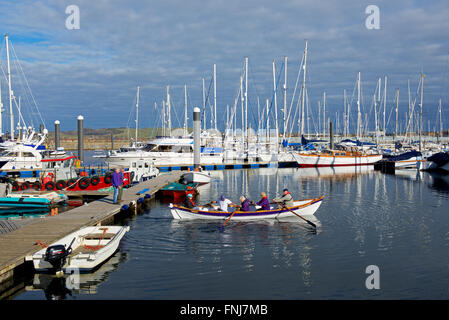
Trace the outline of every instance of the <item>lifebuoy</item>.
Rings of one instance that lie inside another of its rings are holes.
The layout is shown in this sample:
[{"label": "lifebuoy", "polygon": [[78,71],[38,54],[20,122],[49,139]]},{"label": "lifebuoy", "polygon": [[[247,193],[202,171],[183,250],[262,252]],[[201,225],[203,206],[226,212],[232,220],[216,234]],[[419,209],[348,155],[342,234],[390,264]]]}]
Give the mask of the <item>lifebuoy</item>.
[{"label": "lifebuoy", "polygon": [[90,179],[90,183],[94,186],[99,184],[100,182],[100,178],[97,176],[95,176]]},{"label": "lifebuoy", "polygon": [[19,184],[17,182],[13,182],[12,185],[12,191],[18,191],[19,189]]},{"label": "lifebuoy", "polygon": [[90,182],[88,178],[82,178],[78,183],[78,184],[81,189],[85,189],[89,186]]},{"label": "lifebuoy", "polygon": [[73,179],[69,179],[67,183],[67,187],[70,189],[74,189],[76,187],[77,183],[77,179],[71,178]]},{"label": "lifebuoy", "polygon": [[55,186],[55,183],[52,181],[50,181],[45,184],[45,189],[49,191],[54,190]]},{"label": "lifebuoy", "polygon": [[65,188],[66,186],[66,182],[64,180],[60,180],[56,182],[56,188],[57,190],[61,190]]},{"label": "lifebuoy", "polygon": [[29,182],[25,182],[21,184],[20,189],[23,190],[28,190],[30,188],[30,184]]},{"label": "lifebuoy", "polygon": [[37,191],[41,190],[42,186],[40,182],[39,181],[35,181],[32,186],[33,189]]},{"label": "lifebuoy", "polygon": [[107,184],[111,184],[112,180],[112,175],[108,173],[108,174],[105,175],[104,179],[104,183]]},{"label": "lifebuoy", "polygon": [[82,167],[81,166],[81,162],[78,158],[75,162],[75,166],[78,168]]}]

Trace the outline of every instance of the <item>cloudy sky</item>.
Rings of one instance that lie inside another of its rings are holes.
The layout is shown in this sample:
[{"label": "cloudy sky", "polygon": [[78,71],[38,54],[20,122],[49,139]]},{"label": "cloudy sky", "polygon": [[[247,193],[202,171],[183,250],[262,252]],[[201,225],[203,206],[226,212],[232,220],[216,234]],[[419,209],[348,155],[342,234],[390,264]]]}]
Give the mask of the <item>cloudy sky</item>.
[{"label": "cloudy sky", "polygon": [[[245,57],[249,57],[249,119],[257,122],[257,97],[263,104],[266,99],[272,99],[272,60],[280,72],[284,56],[288,56],[288,105],[291,99],[306,38],[308,42],[307,87],[311,112],[316,120],[318,102],[326,91],[328,118],[343,113],[343,89],[352,95],[358,71],[362,73],[363,107],[368,114],[378,77],[388,76],[387,105],[388,115],[393,105],[396,88],[400,88],[400,113],[403,118],[408,107],[407,80],[414,98],[421,72],[425,73],[424,94],[424,122],[435,126],[438,98],[442,98],[447,129],[449,77],[449,4],[445,1],[417,1],[409,0],[387,1],[245,0],[176,1],[172,0],[127,1],[111,0],[57,0],[39,1],[1,0],[0,5],[0,33],[8,34],[19,61],[46,125],[51,131],[55,119],[61,120],[63,130],[76,129],[76,117],[81,114],[85,117],[85,126],[93,128],[134,126],[132,113],[137,86],[141,86],[140,127],[160,126],[159,112],[169,84],[172,97],[173,127],[183,125],[184,83],[188,87],[190,115],[193,107],[202,105],[202,77],[208,90],[215,62],[217,66],[217,91],[218,127],[224,128],[226,120],[226,104],[233,105],[238,90]],[[39,123],[26,90],[26,84],[17,71],[17,62],[12,62],[12,85],[16,97],[21,96],[24,118],[31,116],[34,126]],[[364,12],[368,5],[377,5],[380,11],[380,29],[368,29],[364,23],[369,15]],[[66,7],[76,5],[80,11],[80,29],[66,29]],[[1,72],[3,105],[9,111],[6,79]],[[4,39],[0,45],[1,67],[6,74],[6,52]],[[283,92],[281,88],[278,92],[278,104],[282,106]],[[9,123],[9,115],[4,112],[3,121]],[[159,106],[155,112],[154,102]],[[10,129],[4,125],[3,132]]]}]

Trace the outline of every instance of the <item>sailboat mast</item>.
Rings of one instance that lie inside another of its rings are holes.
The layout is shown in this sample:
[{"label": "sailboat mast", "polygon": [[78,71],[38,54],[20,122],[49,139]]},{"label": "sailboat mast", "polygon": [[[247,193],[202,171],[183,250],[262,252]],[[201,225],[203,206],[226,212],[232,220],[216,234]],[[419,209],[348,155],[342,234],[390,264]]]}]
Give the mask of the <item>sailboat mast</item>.
[{"label": "sailboat mast", "polygon": [[360,101],[360,97],[361,93],[360,94],[361,88],[361,74],[362,73],[358,72],[357,87],[357,92],[358,90],[357,97],[357,110],[358,114],[357,123],[357,139],[360,139],[361,135],[361,124],[362,126],[361,119]]},{"label": "sailboat mast", "polygon": [[283,120],[283,137],[285,140],[285,136],[287,128],[287,64],[288,58],[286,55],[284,58],[284,71],[285,69],[284,76],[284,85],[283,89],[284,91],[284,101]]},{"label": "sailboat mast", "polygon": [[140,86],[137,86],[137,90],[136,105],[136,124],[135,141],[137,147],[138,135],[138,128],[139,110],[139,104],[140,90]]},{"label": "sailboat mast", "polygon": [[396,115],[395,132],[395,137],[397,137],[398,133],[398,113],[399,97],[399,88],[397,88],[396,99]]},{"label": "sailboat mast", "polygon": [[171,135],[171,102],[169,90],[169,86],[167,86],[167,106],[168,124],[168,133],[170,137]]},{"label": "sailboat mast", "polygon": [[245,99],[245,130],[247,143],[248,145],[248,57],[245,57]]},{"label": "sailboat mast", "polygon": [[440,97],[439,102],[439,128],[440,134],[439,132],[440,138],[443,136],[442,116],[442,100]]},{"label": "sailboat mast", "polygon": [[242,139],[242,143],[244,143],[244,106],[244,101],[243,84],[243,74],[240,78],[240,87],[241,105],[241,121]]},{"label": "sailboat mast", "polygon": [[11,76],[10,65],[9,44],[9,37],[7,33],[5,36],[6,43],[7,63],[8,84],[9,96],[9,102],[10,122],[10,129],[11,131],[10,136],[13,141],[14,138],[14,118],[12,104],[13,96],[13,92],[11,88]]},{"label": "sailboat mast", "polygon": [[206,130],[206,112],[205,89],[205,80],[206,79],[202,78],[202,89],[203,107],[203,120],[204,128],[202,129]]},{"label": "sailboat mast", "polygon": [[187,137],[188,134],[187,129],[187,117],[188,119],[187,112],[187,87],[185,83],[184,87],[185,101],[184,124],[184,137]]},{"label": "sailboat mast", "polygon": [[274,59],[272,63],[273,77],[273,82],[274,100],[275,121],[275,125],[276,135],[278,132],[278,123],[277,104],[277,99],[276,80],[276,72],[275,61]]},{"label": "sailboat mast", "polygon": [[383,98],[384,102],[383,109],[383,122],[384,138],[385,140],[386,132],[386,108],[387,90],[387,76],[385,76],[384,81],[384,93]]},{"label": "sailboat mast", "polygon": [[3,107],[2,98],[1,81],[1,76],[0,79],[0,137],[3,136],[3,125],[2,121]]},{"label": "sailboat mast", "polygon": [[323,138],[325,138],[326,134],[326,92],[323,92]]},{"label": "sailboat mast", "polygon": [[422,144],[421,139],[422,133],[423,107],[423,93],[424,77],[425,77],[423,73],[421,75],[421,89],[420,108],[420,112],[419,131],[419,141],[420,153],[422,150]]},{"label": "sailboat mast", "polygon": [[216,131],[217,129],[217,107],[216,90],[216,64],[214,64],[213,72],[214,84],[214,127]]},{"label": "sailboat mast", "polygon": [[304,71],[303,75],[302,92],[302,105],[301,124],[301,135],[305,134],[304,133],[304,112],[305,98],[306,78],[306,73],[307,53],[308,47],[308,43],[307,39],[305,43],[304,58],[304,67],[303,65]]},{"label": "sailboat mast", "polygon": [[346,137],[347,135],[347,107],[346,98],[347,100],[346,93],[346,89],[344,89],[344,105],[343,122],[343,136]]}]

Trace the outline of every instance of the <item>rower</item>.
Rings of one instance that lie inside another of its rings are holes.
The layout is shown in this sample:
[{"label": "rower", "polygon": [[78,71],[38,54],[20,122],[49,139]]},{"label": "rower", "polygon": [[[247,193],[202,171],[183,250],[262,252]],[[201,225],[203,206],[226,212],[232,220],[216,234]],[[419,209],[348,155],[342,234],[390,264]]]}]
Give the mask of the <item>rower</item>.
[{"label": "rower", "polygon": [[237,210],[240,211],[250,211],[250,203],[249,199],[244,196],[241,196],[240,199],[241,204],[237,207]]},{"label": "rower", "polygon": [[254,201],[252,201],[252,205],[257,205],[262,207],[256,210],[271,210],[269,201],[267,196],[265,192],[260,192],[261,200],[254,204]]},{"label": "rower", "polygon": [[193,199],[193,195],[191,194],[187,194],[184,204],[185,207],[191,209],[199,209],[197,205],[196,204]]},{"label": "rower", "polygon": [[283,195],[282,197],[273,199],[273,202],[275,202],[279,203],[279,207],[293,207],[294,205],[293,199],[290,193],[286,187],[283,191]]},{"label": "rower", "polygon": [[211,203],[218,203],[219,207],[219,209],[217,210],[221,211],[228,212],[228,206],[234,207],[236,206],[232,201],[225,197],[225,195],[221,195],[220,199],[218,201],[214,201]]}]

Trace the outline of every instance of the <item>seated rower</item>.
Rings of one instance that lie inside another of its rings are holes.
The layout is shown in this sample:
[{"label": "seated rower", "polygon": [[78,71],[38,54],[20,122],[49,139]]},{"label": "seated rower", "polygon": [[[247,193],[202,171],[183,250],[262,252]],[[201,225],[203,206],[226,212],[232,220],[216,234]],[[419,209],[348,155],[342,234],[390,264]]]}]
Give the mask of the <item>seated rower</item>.
[{"label": "seated rower", "polygon": [[220,199],[217,201],[213,201],[213,203],[218,203],[219,207],[218,210],[221,211],[228,212],[228,206],[235,207],[236,205],[230,200],[225,197],[225,195],[221,195]]},{"label": "seated rower", "polygon": [[193,195],[191,194],[187,194],[186,198],[184,202],[184,207],[191,209],[199,209],[194,200],[193,199]]},{"label": "seated rower", "polygon": [[241,204],[238,206],[237,210],[240,211],[250,211],[250,200],[243,196],[241,196],[240,199]]},{"label": "seated rower", "polygon": [[287,207],[293,207],[294,205],[293,199],[288,189],[284,189],[283,191],[283,195],[282,197],[273,199],[273,202],[277,202],[278,203],[280,208]]},{"label": "seated rower", "polygon": [[256,203],[256,205],[261,206],[261,208],[256,210],[271,210],[270,203],[267,196],[265,192],[260,192],[261,200]]}]

